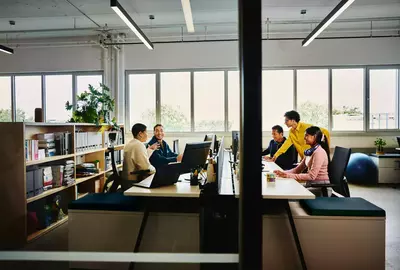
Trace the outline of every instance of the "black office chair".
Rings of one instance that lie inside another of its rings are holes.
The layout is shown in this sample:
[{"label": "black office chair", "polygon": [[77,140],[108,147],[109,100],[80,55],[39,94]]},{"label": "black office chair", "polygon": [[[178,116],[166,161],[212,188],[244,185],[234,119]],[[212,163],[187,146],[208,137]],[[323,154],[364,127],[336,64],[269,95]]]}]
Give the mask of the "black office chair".
[{"label": "black office chair", "polygon": [[175,139],[177,140],[173,140],[173,152],[177,154],[179,154],[179,139]]},{"label": "black office chair", "polygon": [[347,182],[345,178],[345,173],[347,166],[351,153],[351,149],[344,148],[336,146],[333,157],[331,162],[330,162],[328,170],[330,182],[329,184],[319,184],[315,183],[315,184],[311,183],[308,187],[317,188],[321,188],[323,198],[324,197],[328,197],[328,188],[330,187],[336,192],[346,197],[350,197],[350,194]]}]

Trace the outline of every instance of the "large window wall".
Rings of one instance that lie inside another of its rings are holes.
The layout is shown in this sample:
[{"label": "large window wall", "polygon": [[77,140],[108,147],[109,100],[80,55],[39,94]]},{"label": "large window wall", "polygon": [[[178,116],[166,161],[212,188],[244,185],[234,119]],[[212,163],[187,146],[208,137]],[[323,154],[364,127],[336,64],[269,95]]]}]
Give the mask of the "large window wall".
[{"label": "large window wall", "polygon": [[99,87],[103,80],[102,72],[69,72],[64,73],[7,74],[0,74],[0,93],[2,97],[0,101],[0,122],[9,122],[13,121],[22,122],[34,122],[34,112],[35,108],[43,108],[45,121],[50,122],[65,122],[69,120],[71,116],[71,112],[65,109],[65,104],[68,100],[73,105],[76,99],[75,96],[80,94],[88,89],[88,84],[92,84],[95,88]]},{"label": "large window wall", "polygon": [[[272,126],[278,124],[287,129],[284,125],[284,112],[291,110],[299,111],[302,121],[327,128],[333,132],[357,133],[361,132],[386,131],[394,131],[399,129],[399,115],[400,91],[399,87],[400,73],[400,66],[383,66],[373,67],[366,66],[362,67],[318,67],[296,68],[266,69],[262,72],[263,109],[262,114],[263,131],[270,131]],[[239,129],[240,123],[240,111],[239,74],[238,70],[222,69],[206,70],[177,70],[128,72],[127,89],[127,94],[130,98],[126,105],[129,112],[126,121],[131,125],[137,122],[143,122],[151,126],[156,123],[163,123],[167,131],[176,132],[226,132]],[[142,80],[147,77],[152,79],[150,83],[143,84]]]}]

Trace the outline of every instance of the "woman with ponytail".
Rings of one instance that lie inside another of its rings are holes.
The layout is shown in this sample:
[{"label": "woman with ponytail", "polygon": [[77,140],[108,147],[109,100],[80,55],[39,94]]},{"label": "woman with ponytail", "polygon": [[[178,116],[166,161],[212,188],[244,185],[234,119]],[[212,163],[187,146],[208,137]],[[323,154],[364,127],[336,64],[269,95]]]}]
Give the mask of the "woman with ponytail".
[{"label": "woman with ponytail", "polygon": [[304,138],[307,145],[310,145],[310,148],[304,151],[304,157],[300,164],[295,168],[291,170],[282,172],[283,171],[275,171],[278,177],[289,178],[293,178],[299,181],[316,181],[319,183],[329,183],[328,168],[330,160],[330,152],[328,143],[326,138],[319,127],[313,126],[308,128],[307,127]]}]

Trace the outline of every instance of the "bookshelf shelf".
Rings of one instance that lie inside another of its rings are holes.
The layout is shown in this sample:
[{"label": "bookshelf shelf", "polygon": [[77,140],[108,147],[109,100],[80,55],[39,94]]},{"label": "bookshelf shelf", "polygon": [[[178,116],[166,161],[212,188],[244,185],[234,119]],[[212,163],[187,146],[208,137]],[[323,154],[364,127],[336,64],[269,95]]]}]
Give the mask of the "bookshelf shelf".
[{"label": "bookshelf shelf", "polygon": [[85,177],[79,178],[77,178],[75,183],[78,184],[82,183],[91,179],[95,178],[99,176],[104,175],[104,171],[100,171],[99,173]]},{"label": "bookshelf shelf", "polygon": [[27,199],[27,204],[28,204],[35,201],[46,197],[59,192],[63,190],[67,189],[75,185],[76,184],[71,184],[73,185],[59,187],[57,188],[53,188],[49,190],[45,191],[42,193],[38,195]]},{"label": "bookshelf shelf", "polygon": [[[119,164],[118,163],[117,168],[122,168],[123,166],[123,164]],[[112,168],[111,168],[107,170],[106,169],[105,173],[111,172],[112,170]]]},{"label": "bookshelf shelf", "polygon": [[[114,150],[116,151],[119,150],[123,150],[124,146],[126,145],[123,144],[118,145],[114,146]],[[106,152],[109,152],[108,148],[106,148]]]},{"label": "bookshelf shelf", "polygon": [[78,194],[77,199],[80,199],[84,197],[90,193],[88,192],[86,193]]},{"label": "bookshelf shelf", "polygon": [[99,148],[97,149],[90,150],[79,152],[78,152],[74,155],[79,156],[80,156],[84,155],[98,152],[104,151],[108,148]]},{"label": "bookshelf shelf", "polygon": [[49,157],[43,158],[45,159],[36,160],[26,161],[26,166],[36,165],[50,162],[65,159],[72,158],[76,155],[74,154],[70,154],[66,155],[61,155]]},{"label": "bookshelf shelf", "polygon": [[43,235],[47,233],[64,223],[68,220],[68,216],[67,216],[62,219],[52,224],[46,228],[33,233],[27,236],[27,242],[30,242]]}]

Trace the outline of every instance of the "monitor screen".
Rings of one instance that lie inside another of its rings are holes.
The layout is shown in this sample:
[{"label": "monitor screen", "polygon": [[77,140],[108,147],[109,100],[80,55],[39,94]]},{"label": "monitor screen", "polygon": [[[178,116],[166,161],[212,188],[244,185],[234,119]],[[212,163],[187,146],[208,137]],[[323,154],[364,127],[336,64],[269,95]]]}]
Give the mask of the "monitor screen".
[{"label": "monitor screen", "polygon": [[199,167],[203,167],[206,162],[208,156],[211,143],[212,142],[201,142],[197,143],[190,143],[186,144],[185,149],[183,154],[182,163],[185,170],[190,170]]}]

